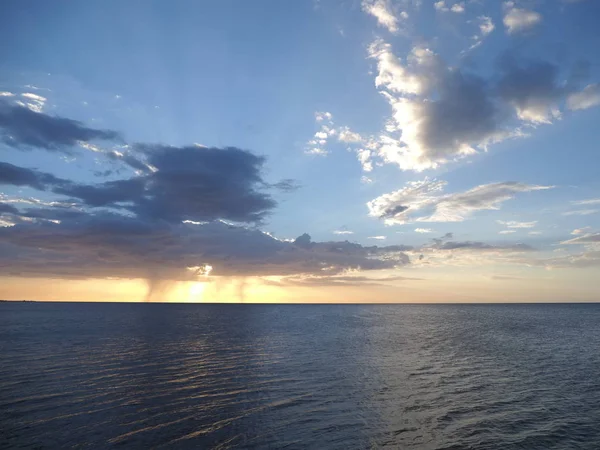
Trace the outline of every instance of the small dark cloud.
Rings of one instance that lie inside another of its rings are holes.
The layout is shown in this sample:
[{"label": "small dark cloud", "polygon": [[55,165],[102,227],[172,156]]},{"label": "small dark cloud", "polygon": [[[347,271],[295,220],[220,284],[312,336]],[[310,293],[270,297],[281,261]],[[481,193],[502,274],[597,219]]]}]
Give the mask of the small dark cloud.
[{"label": "small dark cloud", "polygon": [[436,243],[430,247],[440,250],[503,250],[526,251],[532,251],[536,249],[526,244],[520,243],[505,245],[496,245],[475,241],[464,241],[460,242],[456,241],[448,241],[450,242]]},{"label": "small dark cloud", "polygon": [[284,192],[292,192],[299,189],[300,187],[296,180],[290,179],[285,179],[275,183],[268,186],[271,187],[275,188]]},{"label": "small dark cloud", "polygon": [[37,148],[68,153],[72,153],[72,147],[77,145],[78,141],[88,142],[95,140],[121,140],[119,133],[111,130],[102,130],[90,128],[78,121],[33,111],[26,107],[8,102],[0,99],[0,136],[5,144],[18,149]]},{"label": "small dark cloud", "polygon": [[524,278],[512,276],[493,275],[489,278],[493,280],[504,281],[509,281],[524,280]]},{"label": "small dark cloud", "polygon": [[409,206],[401,205],[396,205],[396,206],[386,209],[379,217],[383,219],[387,218],[391,218],[398,214],[399,214],[409,209]]}]

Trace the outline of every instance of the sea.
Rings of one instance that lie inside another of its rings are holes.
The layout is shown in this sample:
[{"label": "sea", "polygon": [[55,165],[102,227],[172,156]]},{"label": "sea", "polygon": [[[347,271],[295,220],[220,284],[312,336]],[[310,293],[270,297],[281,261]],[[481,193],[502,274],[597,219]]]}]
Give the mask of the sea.
[{"label": "sea", "polygon": [[66,449],[70,448],[321,449],[600,449],[600,304],[341,305],[171,304],[4,302],[0,304],[0,448]]}]

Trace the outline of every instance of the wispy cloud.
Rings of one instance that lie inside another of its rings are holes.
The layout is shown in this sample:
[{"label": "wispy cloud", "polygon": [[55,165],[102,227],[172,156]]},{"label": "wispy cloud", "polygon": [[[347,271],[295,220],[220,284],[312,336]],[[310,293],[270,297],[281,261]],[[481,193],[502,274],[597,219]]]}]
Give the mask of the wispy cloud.
[{"label": "wispy cloud", "polygon": [[595,199],[590,199],[573,201],[571,202],[572,204],[577,206],[594,205],[600,205],[600,198],[593,198]]},{"label": "wispy cloud", "polygon": [[409,182],[404,188],[378,197],[367,204],[370,216],[383,219],[387,225],[417,222],[462,222],[477,211],[499,209],[502,203],[512,198],[519,193],[550,189],[552,186],[542,186],[513,182],[495,183],[477,186],[467,191],[448,194],[442,194],[447,182],[426,179],[418,182]]},{"label": "wispy cloud", "polygon": [[585,216],[595,214],[599,212],[600,212],[600,210],[592,209],[585,209],[581,210],[576,210],[564,212],[563,211],[562,215],[567,216]]},{"label": "wispy cloud", "polygon": [[508,228],[533,228],[537,225],[537,221],[526,222],[512,221],[507,221],[497,220],[497,224],[498,223],[507,227]]}]

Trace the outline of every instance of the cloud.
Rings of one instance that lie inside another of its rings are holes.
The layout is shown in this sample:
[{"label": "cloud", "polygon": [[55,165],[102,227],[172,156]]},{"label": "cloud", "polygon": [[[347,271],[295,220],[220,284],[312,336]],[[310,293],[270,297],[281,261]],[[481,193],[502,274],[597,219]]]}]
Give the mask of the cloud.
[{"label": "cloud", "polygon": [[434,239],[430,243],[407,252],[411,257],[413,266],[439,267],[444,266],[465,266],[470,267],[474,266],[521,263],[526,265],[524,255],[533,253],[536,249],[526,244],[520,243],[503,243],[493,244],[476,241],[455,241],[444,239]]},{"label": "cloud", "polygon": [[40,276],[69,278],[98,277],[140,278],[181,280],[197,278],[199,267],[212,267],[211,275],[224,276],[281,276],[305,274],[328,276],[342,273],[348,270],[376,270],[401,266],[409,263],[408,257],[399,246],[379,247],[375,246],[367,247],[347,242],[314,242],[307,236],[293,242],[282,241],[256,229],[234,226],[218,221],[198,225],[169,223],[161,221],[152,222],[107,213],[90,215],[58,223],[28,223],[0,229],[0,272],[5,275]]},{"label": "cloud", "polygon": [[543,20],[541,14],[531,10],[516,8],[514,2],[510,1],[504,2],[505,12],[503,22],[507,30],[508,34],[515,34],[529,32]]},{"label": "cloud", "polygon": [[592,249],[573,254],[551,258],[528,258],[515,261],[531,266],[536,266],[543,267],[547,269],[559,269],[563,268],[572,269],[582,269],[600,266],[600,251]]},{"label": "cloud", "polygon": [[[494,245],[477,241],[464,241],[460,242],[452,241],[448,241],[450,242],[438,243],[425,248],[440,250],[478,250],[491,251],[504,250],[520,252],[527,251],[532,251],[535,249],[528,245],[520,243],[505,245]],[[422,247],[421,251],[424,250]]]},{"label": "cloud", "polygon": [[600,212],[600,210],[590,209],[586,209],[582,210],[576,210],[564,212],[561,214],[564,216],[571,216],[575,215],[582,216],[591,215]]},{"label": "cloud", "polygon": [[[417,68],[410,68],[402,63],[402,62],[393,52],[390,44],[378,39],[369,46],[368,53],[369,58],[377,60],[378,74],[375,80],[376,87],[384,87],[392,92],[407,94],[423,94],[428,88],[428,81],[426,75],[417,73]],[[433,53],[425,49],[414,49],[412,53],[411,60],[415,66],[429,66],[436,63],[433,60]]]},{"label": "cloud", "polygon": [[275,281],[271,280],[267,280],[267,284],[284,287],[285,286],[293,286],[297,287],[308,286],[382,286],[390,285],[388,283],[400,281],[416,281],[423,280],[420,278],[398,276],[376,277],[378,278],[356,275],[350,275],[346,276],[342,275],[340,276],[295,276],[285,277]]},{"label": "cloud", "polygon": [[579,235],[587,233],[587,231],[592,227],[582,227],[584,228],[575,229],[570,233],[573,235]]},{"label": "cloud", "polygon": [[369,237],[368,238],[368,239],[379,240],[385,240],[386,238],[386,236],[371,236]]},{"label": "cloud", "polygon": [[516,230],[501,230],[503,231],[499,231],[498,234],[509,234],[516,233]]},{"label": "cloud", "polygon": [[418,233],[426,234],[427,233],[432,233],[433,231],[432,229],[428,228],[416,228],[414,231]]},{"label": "cloud", "polygon": [[600,105],[600,84],[596,83],[597,84],[591,84],[587,86],[580,92],[575,92],[569,95],[567,99],[567,107],[571,110],[582,110],[591,108]]},{"label": "cloud", "polygon": [[495,26],[490,16],[480,16],[478,17],[479,23],[479,28],[482,36],[486,36],[490,34],[494,31],[495,27]]},{"label": "cloud", "polygon": [[28,186],[40,190],[45,190],[51,186],[61,186],[69,183],[68,181],[58,178],[51,174],[33,169],[24,168],[10,164],[11,163],[0,162],[0,185]]},{"label": "cloud", "polygon": [[580,206],[585,205],[600,205],[600,198],[596,198],[594,199],[590,199],[574,201],[571,202],[572,204]]},{"label": "cloud", "polygon": [[497,220],[497,224],[498,223],[507,227],[508,228],[516,228],[520,229],[525,228],[533,228],[537,225],[537,221],[526,222],[512,221],[507,221]]},{"label": "cloud", "polygon": [[480,185],[467,191],[449,194],[442,193],[446,185],[444,181],[426,179],[422,181],[410,182],[402,189],[382,195],[367,203],[370,216],[382,219],[388,225],[418,222],[459,222],[463,221],[477,211],[486,210],[498,210],[503,202],[513,198],[516,194],[540,190],[550,189],[550,186],[529,185],[524,183],[512,182],[493,183],[484,185]]},{"label": "cloud", "polygon": [[441,0],[434,3],[434,7],[437,11],[444,12],[464,13],[465,11],[465,3],[463,2],[459,2],[454,4],[450,7],[447,6],[444,0]]},{"label": "cloud", "polygon": [[31,187],[40,190],[48,190],[61,195],[77,199],[85,206],[95,208],[110,208],[152,220],[179,222],[184,220],[207,221],[222,219],[237,222],[261,222],[277,205],[268,192],[273,189],[290,191],[290,180],[274,184],[267,183],[261,174],[265,158],[237,148],[173,147],[158,145],[136,144],[135,149],[140,158],[144,159],[144,167],[154,168],[135,177],[94,184],[82,184],[59,178],[47,173],[19,167],[6,163],[0,163],[0,183]]},{"label": "cloud", "polygon": [[351,143],[359,143],[363,141],[363,139],[360,134],[356,133],[352,131],[347,127],[340,127],[337,132],[338,139],[340,142]]},{"label": "cloud", "polygon": [[[508,54],[501,58],[497,77],[482,77],[466,69],[447,65],[440,56],[430,49],[420,45],[412,48],[403,59],[395,54],[390,43],[378,38],[368,48],[368,58],[376,62],[375,86],[391,107],[391,116],[386,120],[384,130],[374,136],[351,131],[346,127],[334,127],[331,115],[316,114],[323,127],[308,144],[308,153],[327,154],[325,147],[332,137],[348,145],[349,150],[354,151],[364,171],[372,171],[376,164],[397,164],[401,170],[423,171],[463,159],[487,149],[492,145],[510,138],[527,137],[526,128],[533,124],[549,123],[561,117],[561,107],[571,94],[578,92],[579,85],[589,74],[589,64],[575,63],[565,82],[558,66],[544,61],[524,60]],[[472,38],[476,41],[469,50],[478,45],[495,29],[490,16],[478,16],[479,33]]]},{"label": "cloud", "polygon": [[510,60],[502,69],[502,77],[498,85],[498,91],[500,98],[515,108],[518,117],[522,120],[537,123],[551,123],[553,119],[560,118],[559,102],[569,93],[566,87],[558,82],[559,68],[555,65],[545,62],[531,62],[525,65],[520,65]]},{"label": "cloud", "polygon": [[[362,10],[376,18],[379,26],[385,28],[392,33],[397,33],[399,30],[399,19],[395,16],[391,5],[390,0],[362,0]],[[399,17],[408,17],[404,11]]]},{"label": "cloud", "polygon": [[323,121],[328,121],[332,120],[332,114],[329,112],[315,112],[315,117],[316,121],[320,122]]},{"label": "cloud", "polygon": [[583,244],[600,243],[600,233],[587,233],[582,236],[577,237],[572,239],[561,242],[561,244]]},{"label": "cloud", "polygon": [[354,234],[354,232],[347,229],[345,226],[341,228],[341,229],[333,231],[333,234],[340,235],[349,235]]},{"label": "cloud", "polygon": [[309,140],[308,144],[305,150],[306,155],[307,154],[323,156],[328,154],[328,152],[325,148],[330,137],[338,132],[333,127],[332,113],[328,112],[315,112],[315,120],[320,126],[319,130],[314,135],[313,139]]},{"label": "cloud", "polygon": [[68,153],[72,153],[72,147],[77,146],[79,142],[87,142],[95,140],[120,140],[120,135],[114,131],[89,128],[77,121],[56,116],[52,116],[31,110],[29,107],[16,104],[12,104],[0,99],[0,137],[5,144],[17,149],[40,148],[47,150]]},{"label": "cloud", "polygon": [[385,162],[398,164],[402,170],[422,171],[477,152],[478,148],[484,149],[488,145],[516,134],[500,127],[501,112],[493,95],[494,91],[488,82],[482,78],[445,65],[439,56],[427,48],[415,47],[408,56],[405,64],[394,55],[389,44],[378,39],[369,47],[369,57],[377,60],[378,73],[375,83],[392,108],[392,119],[386,123],[386,132],[376,139],[378,156]]}]

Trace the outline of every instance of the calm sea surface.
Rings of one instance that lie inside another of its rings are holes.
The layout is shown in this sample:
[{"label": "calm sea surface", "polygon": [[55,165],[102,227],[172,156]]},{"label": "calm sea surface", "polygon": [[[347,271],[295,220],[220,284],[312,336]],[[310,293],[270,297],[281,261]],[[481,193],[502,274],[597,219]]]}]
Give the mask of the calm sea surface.
[{"label": "calm sea surface", "polygon": [[1,303],[0,308],[0,448],[266,448],[363,449],[367,448],[480,449],[600,449],[600,305],[363,305],[277,305]]}]

